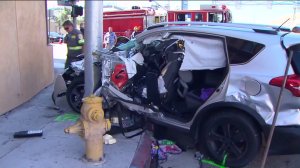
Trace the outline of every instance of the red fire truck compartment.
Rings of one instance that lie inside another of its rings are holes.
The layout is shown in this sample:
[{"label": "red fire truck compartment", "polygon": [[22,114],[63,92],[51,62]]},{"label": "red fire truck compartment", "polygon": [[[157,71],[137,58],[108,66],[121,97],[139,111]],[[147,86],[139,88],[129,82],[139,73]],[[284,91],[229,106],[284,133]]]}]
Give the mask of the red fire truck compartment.
[{"label": "red fire truck compartment", "polygon": [[108,31],[108,27],[112,27],[117,36],[123,36],[130,37],[134,27],[137,26],[139,29],[139,31],[143,31],[147,26],[147,22],[148,24],[150,19],[152,20],[155,12],[153,11],[141,9],[134,9],[132,10],[116,11],[104,12],[103,17],[104,19],[103,24],[103,31],[106,32]]}]

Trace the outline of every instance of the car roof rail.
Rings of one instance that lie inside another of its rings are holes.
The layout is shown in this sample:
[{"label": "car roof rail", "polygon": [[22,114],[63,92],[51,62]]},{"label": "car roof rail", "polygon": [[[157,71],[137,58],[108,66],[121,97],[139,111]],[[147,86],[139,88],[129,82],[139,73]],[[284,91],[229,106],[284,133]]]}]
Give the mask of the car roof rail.
[{"label": "car roof rail", "polygon": [[179,21],[177,22],[164,22],[153,25],[148,27],[147,30],[156,29],[154,28],[164,27],[181,25],[196,26],[217,26],[226,27],[239,28],[250,29],[256,32],[260,33],[273,34],[277,34],[276,28],[278,27],[274,26],[264,25],[253,24],[235,23],[224,23],[206,22],[191,22]]}]

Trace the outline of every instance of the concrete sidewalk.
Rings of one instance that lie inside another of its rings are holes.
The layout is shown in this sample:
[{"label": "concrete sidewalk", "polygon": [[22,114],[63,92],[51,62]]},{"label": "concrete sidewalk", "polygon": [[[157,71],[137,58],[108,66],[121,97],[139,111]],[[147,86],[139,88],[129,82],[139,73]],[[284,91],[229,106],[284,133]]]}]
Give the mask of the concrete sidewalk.
[{"label": "concrete sidewalk", "polygon": [[[96,166],[82,161],[82,157],[84,153],[84,142],[78,135],[65,135],[63,129],[75,123],[71,122],[57,122],[53,120],[61,114],[58,111],[52,108],[53,104],[51,100],[51,94],[53,90],[52,85],[42,91],[30,101],[26,103],[6,114],[0,117],[0,167],[3,168],[80,168],[94,167],[115,168],[127,168],[130,164],[139,142],[140,136],[131,139],[127,139],[120,134],[113,136],[117,139],[117,143],[112,145],[105,145],[105,160],[103,164]],[[42,137],[18,139],[13,139],[13,133],[17,131],[28,130],[36,130],[41,128],[44,132]],[[65,104],[63,111],[66,112],[70,112],[67,105]]]}]

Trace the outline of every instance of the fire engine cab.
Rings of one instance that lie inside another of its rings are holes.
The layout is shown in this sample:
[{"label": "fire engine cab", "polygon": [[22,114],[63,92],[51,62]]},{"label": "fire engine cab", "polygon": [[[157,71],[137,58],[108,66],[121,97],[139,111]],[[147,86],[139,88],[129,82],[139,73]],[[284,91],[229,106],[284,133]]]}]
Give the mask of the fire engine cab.
[{"label": "fire engine cab", "polygon": [[174,10],[168,11],[167,19],[169,22],[180,21],[192,21],[211,22],[220,22],[227,23],[232,21],[232,15],[229,9],[224,5],[220,6],[216,5],[201,5],[200,8],[200,10]]}]

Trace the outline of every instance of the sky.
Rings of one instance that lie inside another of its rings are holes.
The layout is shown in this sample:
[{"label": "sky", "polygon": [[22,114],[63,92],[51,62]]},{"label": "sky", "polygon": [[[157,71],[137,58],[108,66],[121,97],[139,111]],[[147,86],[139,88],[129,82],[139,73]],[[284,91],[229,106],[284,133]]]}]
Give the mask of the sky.
[{"label": "sky", "polygon": [[[300,2],[297,8],[292,0],[278,1],[222,1],[218,0],[210,1],[195,1],[188,1],[188,9],[200,9],[200,6],[203,5],[213,4],[220,5],[224,4],[231,10],[233,17],[233,22],[240,23],[266,24],[273,24],[277,25],[283,23],[286,19],[290,18],[286,25],[286,26],[290,27],[300,24]],[[132,6],[141,6],[148,7],[155,4],[155,2],[143,1],[136,0],[130,1],[119,0],[117,1],[104,1],[102,5],[112,5],[120,7],[124,9],[131,9]],[[181,1],[175,0],[163,1],[160,0],[156,2],[163,6],[168,5],[170,6],[170,9],[181,9]],[[57,7],[57,1],[48,1],[48,8],[52,8]],[[84,1],[79,1],[78,5],[84,6]]]}]

